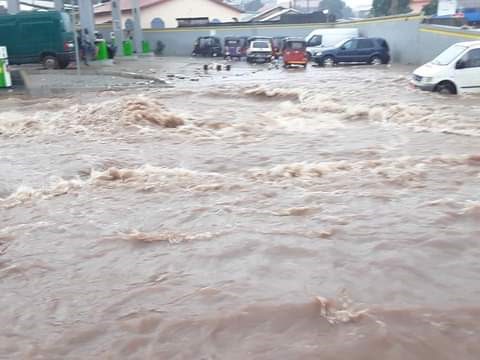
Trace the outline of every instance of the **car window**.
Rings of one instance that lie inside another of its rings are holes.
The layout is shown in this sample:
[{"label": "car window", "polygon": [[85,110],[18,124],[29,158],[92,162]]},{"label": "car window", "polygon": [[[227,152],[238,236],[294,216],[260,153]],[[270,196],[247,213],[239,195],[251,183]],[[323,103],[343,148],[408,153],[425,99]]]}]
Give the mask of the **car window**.
[{"label": "car window", "polygon": [[271,46],[270,45],[269,42],[263,41],[255,41],[254,43],[253,41],[252,47],[256,48],[267,49]]},{"label": "car window", "polygon": [[462,60],[465,64],[465,68],[471,68],[480,67],[480,49],[473,49],[463,56]]},{"label": "car window", "polygon": [[322,44],[322,35],[315,35],[309,40],[308,45],[311,46],[318,46]]},{"label": "car window", "polygon": [[351,50],[356,48],[356,45],[357,41],[355,40],[350,40],[348,41],[343,44],[343,48],[347,50]]},{"label": "car window", "polygon": [[372,40],[368,39],[359,39],[357,42],[357,48],[360,49],[374,48],[374,44]]}]

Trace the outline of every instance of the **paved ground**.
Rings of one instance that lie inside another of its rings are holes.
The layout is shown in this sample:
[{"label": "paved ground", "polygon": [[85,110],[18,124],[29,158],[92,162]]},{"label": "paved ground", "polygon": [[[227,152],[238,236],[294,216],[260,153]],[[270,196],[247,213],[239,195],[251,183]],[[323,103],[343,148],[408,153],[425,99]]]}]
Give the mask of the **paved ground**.
[{"label": "paved ground", "polygon": [[[23,72],[30,94],[36,96],[62,95],[66,93],[92,91],[133,89],[144,88],[155,88],[169,86],[191,86],[191,82],[206,81],[234,78],[239,81],[238,77],[247,77],[253,74],[268,74],[271,78],[271,71],[287,71],[300,72],[321,70],[311,65],[306,71],[300,68],[287,70],[281,68],[280,63],[252,65],[238,61],[226,61],[222,59],[178,57],[146,57],[133,60],[116,60],[115,64],[93,64],[89,66],[81,65],[79,77],[75,68],[49,71],[42,69],[40,65],[29,65],[12,68]],[[404,74],[409,74],[411,68],[396,65],[392,70]],[[16,87],[13,91],[20,92],[24,90],[20,87]],[[232,68],[227,70],[227,64]],[[205,65],[210,69],[204,70]],[[218,66],[222,70],[217,70]]]}]

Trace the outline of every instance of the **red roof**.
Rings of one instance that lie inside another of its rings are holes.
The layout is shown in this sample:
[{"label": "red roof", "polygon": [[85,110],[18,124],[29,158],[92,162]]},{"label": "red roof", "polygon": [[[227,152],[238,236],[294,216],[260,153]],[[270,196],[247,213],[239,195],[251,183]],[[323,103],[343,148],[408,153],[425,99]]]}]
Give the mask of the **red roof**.
[{"label": "red roof", "polygon": [[[139,0],[140,8],[143,8],[164,3],[168,1],[174,1],[172,0]],[[112,8],[110,2],[108,2],[96,7],[95,8],[95,14],[111,13]],[[229,4],[225,3],[221,0],[208,0],[223,6],[241,13],[243,12],[241,10]],[[123,0],[121,3],[121,11],[131,11],[132,7],[131,6],[131,1],[127,0]]]}]

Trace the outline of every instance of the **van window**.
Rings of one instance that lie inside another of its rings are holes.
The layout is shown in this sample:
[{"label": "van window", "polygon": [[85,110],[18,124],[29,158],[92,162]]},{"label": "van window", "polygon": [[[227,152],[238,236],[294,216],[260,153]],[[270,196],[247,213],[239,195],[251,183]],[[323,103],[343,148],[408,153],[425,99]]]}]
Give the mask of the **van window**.
[{"label": "van window", "polygon": [[320,46],[322,43],[322,35],[315,35],[309,40],[308,45],[311,46]]},{"label": "van window", "polygon": [[357,48],[360,49],[374,48],[374,44],[372,40],[368,39],[359,39],[357,42]]},{"label": "van window", "polygon": [[480,67],[480,49],[473,49],[463,56],[462,60],[463,60],[465,64],[465,68],[471,68]]}]

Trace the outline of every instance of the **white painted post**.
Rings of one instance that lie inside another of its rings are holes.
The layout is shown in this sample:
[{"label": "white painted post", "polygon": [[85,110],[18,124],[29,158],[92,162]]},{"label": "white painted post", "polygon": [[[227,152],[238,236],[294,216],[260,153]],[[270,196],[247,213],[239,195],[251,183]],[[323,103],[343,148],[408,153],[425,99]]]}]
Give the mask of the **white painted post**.
[{"label": "white painted post", "polygon": [[112,19],[113,29],[115,36],[115,44],[117,48],[117,53],[123,55],[123,43],[124,39],[123,32],[123,28],[121,12],[121,0],[111,0],[112,12]]},{"label": "white painted post", "polygon": [[95,40],[95,34],[94,36],[95,27],[95,23],[94,19],[92,1],[90,0],[78,0],[79,11],[80,15],[80,22],[81,26],[82,36],[85,36],[85,30],[89,31],[88,32],[88,37],[89,41],[93,44]]},{"label": "white painted post", "polygon": [[54,4],[55,10],[59,11],[63,11],[64,9],[64,1],[62,0],[54,0]]},{"label": "white painted post", "polygon": [[133,37],[134,35],[134,47],[137,54],[138,55],[142,53],[142,47],[143,37],[141,25],[140,8],[139,4],[139,0],[132,0],[132,14],[134,26]]},{"label": "white painted post", "polygon": [[18,13],[20,10],[20,5],[19,0],[8,0],[7,2],[7,6],[8,14],[13,14],[11,15]]}]

